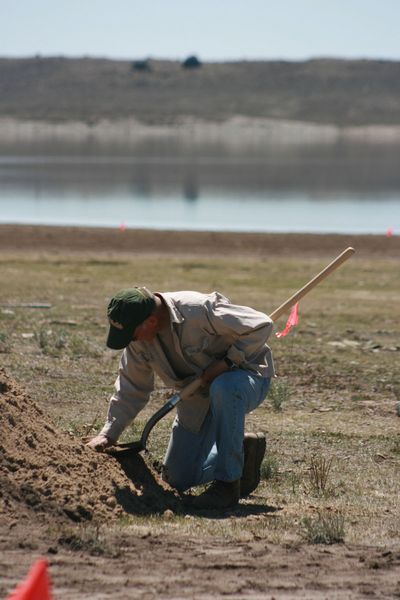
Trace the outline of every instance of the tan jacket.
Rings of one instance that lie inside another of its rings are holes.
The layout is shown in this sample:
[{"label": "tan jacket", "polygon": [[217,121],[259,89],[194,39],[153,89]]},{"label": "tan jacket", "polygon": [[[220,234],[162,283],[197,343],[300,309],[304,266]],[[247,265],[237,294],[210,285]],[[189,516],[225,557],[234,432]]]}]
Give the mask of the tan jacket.
[{"label": "tan jacket", "polygon": [[[195,376],[200,376],[204,369],[216,359],[227,356],[239,367],[265,377],[272,377],[274,373],[272,354],[266,343],[273,326],[271,319],[266,315],[248,307],[231,304],[229,300],[218,292],[204,294],[192,291],[175,292],[158,294],[165,302],[169,310],[174,346],[187,365],[189,377],[183,380],[177,378],[164,353],[157,337],[151,342],[132,341],[123,352],[113,394],[110,400],[107,421],[101,432],[115,441],[146,404],[154,387],[154,373],[169,387],[181,390]],[[192,431],[198,432],[209,409],[208,390],[204,388],[177,406],[178,418],[183,426]]]}]

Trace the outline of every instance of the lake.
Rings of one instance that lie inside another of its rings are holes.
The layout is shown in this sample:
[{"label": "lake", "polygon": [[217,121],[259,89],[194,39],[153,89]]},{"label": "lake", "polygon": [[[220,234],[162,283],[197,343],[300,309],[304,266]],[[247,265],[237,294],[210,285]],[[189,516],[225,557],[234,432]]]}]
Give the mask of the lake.
[{"label": "lake", "polygon": [[368,156],[321,152],[311,156],[273,155],[260,157],[194,156],[0,156],[0,223],[7,223],[142,228],[174,230],[214,230],[218,231],[383,234],[391,227],[395,233],[400,233],[400,173],[398,155],[387,153]]}]

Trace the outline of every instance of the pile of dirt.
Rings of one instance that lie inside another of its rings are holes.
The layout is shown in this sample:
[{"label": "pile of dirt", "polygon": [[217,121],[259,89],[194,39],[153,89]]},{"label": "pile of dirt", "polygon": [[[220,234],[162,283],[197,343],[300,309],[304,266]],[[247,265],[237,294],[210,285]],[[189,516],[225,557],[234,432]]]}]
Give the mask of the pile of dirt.
[{"label": "pile of dirt", "polygon": [[0,368],[0,429],[2,433],[0,441],[0,513],[7,519],[19,519],[22,514],[38,514],[42,520],[55,519],[68,519],[75,522],[88,521],[99,522],[116,518],[125,513],[144,514],[160,512],[175,505],[176,499],[146,464],[141,456],[123,452],[118,459],[104,454],[97,454],[78,439],[56,429],[43,412],[30,398],[20,386],[8,376],[4,370]]}]

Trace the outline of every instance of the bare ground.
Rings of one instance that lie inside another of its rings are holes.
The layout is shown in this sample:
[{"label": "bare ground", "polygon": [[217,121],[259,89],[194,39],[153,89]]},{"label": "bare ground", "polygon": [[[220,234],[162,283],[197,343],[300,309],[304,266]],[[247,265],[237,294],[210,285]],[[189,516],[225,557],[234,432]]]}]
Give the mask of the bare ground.
[{"label": "bare ground", "polygon": [[136,254],[189,255],[223,256],[227,254],[255,257],[285,256],[292,257],[298,255],[316,258],[327,255],[334,256],[339,248],[355,245],[357,249],[357,256],[368,258],[398,258],[400,254],[400,236],[387,237],[382,235],[298,234],[231,233],[139,230],[123,230],[108,228],[85,228],[18,225],[0,225],[0,251],[9,253],[20,252],[33,254],[49,252],[55,255],[66,253]]},{"label": "bare ground", "polygon": [[[177,508],[177,497],[167,489],[140,456],[126,456],[120,460],[102,455],[95,455],[75,439],[55,429],[26,393],[1,371],[0,376],[0,397],[2,430],[8,432],[2,437],[0,463],[1,482],[0,503],[1,592],[10,591],[25,575],[34,560],[44,556],[49,561],[49,572],[54,585],[54,598],[122,599],[135,598],[272,598],[343,599],[372,597],[393,598],[400,596],[400,550],[340,544],[327,547],[298,544],[268,544],[253,533],[243,540],[233,542],[213,537],[188,537],[178,533],[154,534],[145,526],[133,530],[119,525],[117,520],[123,513],[149,515]],[[234,511],[206,517],[236,520],[242,517],[246,507]],[[92,531],[77,529],[79,523],[92,523]],[[175,513],[165,513],[165,519],[175,519]],[[106,537],[101,534],[101,527],[107,523]],[[271,519],[275,508],[269,507]]]},{"label": "bare ground", "polygon": [[[246,598],[313,599],[400,598],[400,549],[392,545],[388,548],[343,544],[325,546],[300,543],[268,544],[253,528],[234,541],[221,536],[183,535],[178,520],[191,517],[179,513],[178,497],[161,482],[155,469],[141,456],[123,456],[119,459],[92,453],[80,441],[55,427],[22,387],[0,370],[0,420],[1,424],[0,457],[0,592],[4,597],[24,577],[35,558],[46,556],[56,599],[151,598]],[[229,252],[244,255],[313,255],[317,246],[322,255],[334,256],[338,248],[356,243],[358,253],[368,257],[399,259],[400,253],[399,238],[329,236],[208,234],[147,232],[1,226],[0,247],[4,253],[99,253],[205,254]],[[272,522],[280,507],[260,504],[255,496],[230,513],[204,515],[204,519],[224,519],[234,524],[239,519],[257,519],[260,514]],[[154,513],[178,524],[159,534],[145,523]],[[120,522],[128,515],[143,515],[143,525],[133,527]]]}]

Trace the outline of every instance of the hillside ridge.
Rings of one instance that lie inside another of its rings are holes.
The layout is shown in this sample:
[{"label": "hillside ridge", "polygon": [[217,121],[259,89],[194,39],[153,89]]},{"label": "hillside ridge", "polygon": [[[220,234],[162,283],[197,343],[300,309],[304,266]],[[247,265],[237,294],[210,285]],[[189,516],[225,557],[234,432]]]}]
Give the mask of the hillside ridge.
[{"label": "hillside ridge", "polygon": [[37,57],[28,58],[0,58],[0,119],[44,121],[56,123],[74,121],[94,125],[101,120],[134,119],[146,125],[177,125],[183,117],[220,123],[239,115],[250,118],[298,121],[343,127],[373,125],[400,125],[400,61],[368,60],[317,59],[300,62],[278,61],[249,61],[218,63],[205,63],[197,68],[184,68],[180,62],[164,60],[148,60],[144,70],[138,69],[136,61],[93,58]]}]

